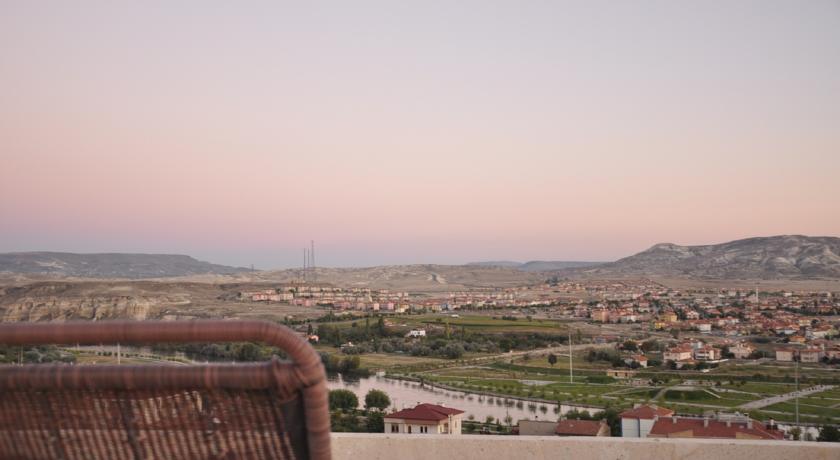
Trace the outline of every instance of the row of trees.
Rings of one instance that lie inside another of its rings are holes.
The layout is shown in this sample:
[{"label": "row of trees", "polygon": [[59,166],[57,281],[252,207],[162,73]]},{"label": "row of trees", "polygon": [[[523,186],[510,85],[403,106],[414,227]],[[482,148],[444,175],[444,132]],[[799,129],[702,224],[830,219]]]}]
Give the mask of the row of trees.
[{"label": "row of trees", "polygon": [[358,411],[359,402],[357,396],[352,391],[344,389],[338,389],[329,391],[329,406],[331,413],[331,428],[333,432],[371,432],[380,433],[384,432],[384,413],[391,404],[389,396],[381,390],[373,389],[366,393],[364,411]]},{"label": "row of trees", "polygon": [[[335,346],[339,346],[348,341],[355,342],[366,342],[376,338],[382,338],[397,335],[396,333],[389,331],[384,322],[384,317],[380,315],[373,323],[370,317],[365,317],[361,325],[356,321],[352,322],[350,328],[342,328],[328,324],[320,324],[317,329],[317,334],[322,342],[330,343]],[[310,324],[307,331],[311,334],[315,332]]]},{"label": "row of trees", "polygon": [[[358,399],[354,392],[344,389],[338,389],[329,391],[329,404],[330,410],[337,410],[348,411],[357,409],[359,404]],[[371,389],[366,395],[364,400],[365,406],[365,410],[374,410],[385,411],[391,404],[389,396],[383,391],[375,389]]]},{"label": "row of trees", "polygon": [[279,349],[250,342],[243,342],[239,343],[194,343],[172,344],[155,344],[152,348],[156,353],[165,354],[171,354],[177,352],[181,352],[192,358],[197,360],[220,361],[254,362],[267,360],[273,355],[284,357],[285,353]]},{"label": "row of trees", "polygon": [[71,353],[63,352],[53,345],[44,345],[46,346],[28,347],[14,347],[4,346],[0,347],[0,363],[14,363],[21,362],[29,364],[56,362],[72,363],[76,361],[76,356]]},{"label": "row of trees", "polygon": [[368,373],[368,370],[360,367],[361,361],[359,356],[346,356],[342,357],[332,354],[322,352],[320,355],[326,371],[333,373],[340,373],[344,375],[364,375]]},{"label": "row of trees", "polygon": [[[406,339],[402,331],[387,327],[383,315],[365,317],[351,323],[350,327],[340,327],[334,324],[322,323],[315,328],[312,324],[308,324],[308,333],[317,335],[321,343],[325,343],[337,347],[342,347],[342,352],[346,354],[387,353],[401,352],[417,356],[430,356],[449,359],[461,359],[465,353],[495,353],[512,350],[529,350],[568,343],[568,335],[539,332],[489,335],[469,333],[465,327],[455,327],[443,318],[438,318],[437,322],[443,326],[442,330],[431,330],[428,337],[420,339]],[[582,340],[580,331],[578,331],[578,341]],[[354,346],[345,346],[350,341]],[[502,317],[508,319],[516,317]]]}]

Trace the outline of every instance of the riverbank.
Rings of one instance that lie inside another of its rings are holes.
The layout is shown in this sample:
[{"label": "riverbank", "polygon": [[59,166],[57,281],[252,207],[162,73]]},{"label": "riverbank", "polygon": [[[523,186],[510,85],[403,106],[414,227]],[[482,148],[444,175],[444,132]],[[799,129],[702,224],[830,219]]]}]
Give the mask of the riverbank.
[{"label": "riverbank", "polygon": [[442,390],[456,392],[471,395],[491,397],[496,399],[520,401],[545,405],[560,406],[565,406],[573,408],[579,411],[585,411],[593,415],[598,412],[605,410],[607,408],[596,406],[579,404],[574,402],[528,397],[516,396],[500,393],[482,390],[471,390],[469,391],[433,381],[402,375],[385,373],[384,377],[394,380],[399,380],[419,383],[421,385],[427,385],[432,389],[438,388]]}]

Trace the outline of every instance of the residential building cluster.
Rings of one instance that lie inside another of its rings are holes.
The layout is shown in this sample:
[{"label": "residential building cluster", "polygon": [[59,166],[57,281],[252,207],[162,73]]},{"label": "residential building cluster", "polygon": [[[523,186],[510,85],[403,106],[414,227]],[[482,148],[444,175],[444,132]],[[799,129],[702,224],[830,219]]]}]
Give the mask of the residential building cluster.
[{"label": "residential building cluster", "polygon": [[709,417],[691,416],[678,416],[672,410],[656,406],[642,405],[620,413],[622,437],[639,438],[695,438],[728,439],[784,440],[784,433],[777,429],[775,425],[766,425],[745,415],[739,414],[727,414],[719,413]]}]

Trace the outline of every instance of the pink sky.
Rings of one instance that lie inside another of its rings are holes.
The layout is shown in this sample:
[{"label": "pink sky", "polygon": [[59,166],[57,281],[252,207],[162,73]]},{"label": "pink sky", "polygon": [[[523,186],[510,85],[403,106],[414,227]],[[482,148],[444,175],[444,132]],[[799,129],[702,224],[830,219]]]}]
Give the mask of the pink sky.
[{"label": "pink sky", "polygon": [[5,1],[0,4],[0,251],[40,250],[186,253],[216,262],[269,268],[297,265],[306,242],[317,241],[319,262],[337,266],[394,263],[453,263],[497,259],[613,260],[661,242],[704,244],[751,236],[781,234],[840,235],[840,6],[835,2],[705,2],[701,4],[588,2],[529,3],[476,1],[403,4],[372,2],[307,5],[143,2],[134,4]]}]

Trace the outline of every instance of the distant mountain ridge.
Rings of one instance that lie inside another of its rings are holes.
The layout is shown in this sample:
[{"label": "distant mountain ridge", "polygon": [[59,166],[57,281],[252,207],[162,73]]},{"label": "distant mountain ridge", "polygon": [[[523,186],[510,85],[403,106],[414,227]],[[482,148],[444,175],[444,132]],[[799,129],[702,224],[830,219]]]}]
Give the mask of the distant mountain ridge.
[{"label": "distant mountain ridge", "polygon": [[[547,274],[596,278],[627,277],[658,277],[722,279],[840,279],[840,237],[779,236],[750,238],[712,245],[685,246],[669,243],[661,243],[637,254],[614,262],[534,261],[523,263],[508,261],[476,262],[460,266],[428,265],[389,266],[337,269],[318,267],[318,281],[363,286],[380,286],[384,288],[453,289],[464,287],[525,284],[538,281]],[[301,275],[297,269],[251,273],[247,269],[203,262],[186,255],[162,254],[81,254],[54,252],[0,253],[0,273],[86,278],[122,278],[131,279],[185,277],[200,275],[232,275],[236,278],[256,277],[267,281],[296,279]]]},{"label": "distant mountain ridge", "polygon": [[600,276],[662,276],[731,279],[803,279],[840,278],[840,237],[813,237],[798,235],[783,235],[779,236],[749,238],[712,245],[684,246],[668,243],[661,243],[635,255],[588,269],[575,270],[580,274]]},{"label": "distant mountain ridge", "polygon": [[466,264],[468,266],[473,266],[514,268],[522,271],[531,272],[553,271],[565,269],[576,268],[594,267],[603,264],[604,262],[567,261],[529,261],[524,263],[512,261],[488,261],[484,262],[474,262]]},{"label": "distant mountain ridge", "polygon": [[86,254],[55,252],[20,252],[18,253],[0,253],[0,272],[8,272],[26,274],[45,274],[61,276],[91,278],[127,278],[131,279],[171,277],[204,274],[232,274],[247,270],[244,268],[219,265],[197,260],[187,255],[167,254],[138,254],[116,253]]}]

